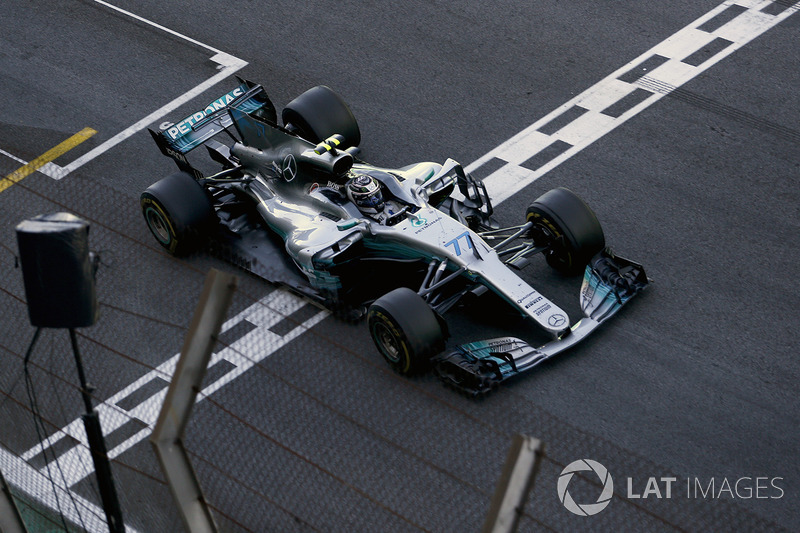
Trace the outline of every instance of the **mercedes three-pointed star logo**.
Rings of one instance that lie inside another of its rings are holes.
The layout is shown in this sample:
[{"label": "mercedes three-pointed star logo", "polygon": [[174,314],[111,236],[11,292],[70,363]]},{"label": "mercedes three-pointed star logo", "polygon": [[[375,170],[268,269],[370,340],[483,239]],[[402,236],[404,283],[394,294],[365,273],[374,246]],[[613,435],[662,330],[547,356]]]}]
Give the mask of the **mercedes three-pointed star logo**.
[{"label": "mercedes three-pointed star logo", "polygon": [[567,321],[566,317],[561,314],[553,314],[548,319],[548,324],[553,327],[560,327],[564,325]]},{"label": "mercedes three-pointed star logo", "polygon": [[297,164],[295,159],[292,154],[288,154],[283,161],[281,172],[282,172],[282,177],[288,182],[292,181],[296,177],[297,173]]}]

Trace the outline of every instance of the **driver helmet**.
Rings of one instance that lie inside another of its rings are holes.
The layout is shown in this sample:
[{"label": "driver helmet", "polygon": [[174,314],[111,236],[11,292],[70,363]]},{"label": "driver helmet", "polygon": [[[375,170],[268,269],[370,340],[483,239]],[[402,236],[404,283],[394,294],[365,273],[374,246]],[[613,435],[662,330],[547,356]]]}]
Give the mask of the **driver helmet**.
[{"label": "driver helmet", "polygon": [[346,191],[349,199],[359,208],[362,213],[369,214],[376,214],[383,211],[385,204],[381,190],[380,184],[374,177],[364,174],[358,174],[353,177],[347,185]]}]

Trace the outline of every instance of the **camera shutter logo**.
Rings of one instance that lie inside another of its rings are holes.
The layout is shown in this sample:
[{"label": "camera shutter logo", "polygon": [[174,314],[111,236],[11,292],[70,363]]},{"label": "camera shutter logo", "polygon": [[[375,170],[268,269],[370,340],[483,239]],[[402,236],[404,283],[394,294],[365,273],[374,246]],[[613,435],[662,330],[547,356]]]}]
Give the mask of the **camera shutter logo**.
[{"label": "camera shutter logo", "polygon": [[[577,515],[584,516],[592,516],[602,511],[610,503],[613,493],[613,481],[606,467],[596,461],[589,459],[582,459],[573,462],[566,466],[559,476],[557,487],[559,499],[566,509]],[[582,471],[593,471],[599,478],[603,486],[601,493],[596,503],[580,504],[576,503],[568,491],[568,486],[575,472],[580,472]]]}]

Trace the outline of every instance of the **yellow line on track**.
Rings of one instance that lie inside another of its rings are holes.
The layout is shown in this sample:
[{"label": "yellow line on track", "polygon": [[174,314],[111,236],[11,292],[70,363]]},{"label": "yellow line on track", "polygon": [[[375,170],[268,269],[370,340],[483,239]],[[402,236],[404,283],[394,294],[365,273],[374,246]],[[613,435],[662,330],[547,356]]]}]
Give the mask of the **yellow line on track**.
[{"label": "yellow line on track", "polygon": [[87,127],[20,168],[9,174],[4,178],[0,180],[0,193],[13,185],[17,183],[43,166],[77,146],[97,133],[96,130]]}]

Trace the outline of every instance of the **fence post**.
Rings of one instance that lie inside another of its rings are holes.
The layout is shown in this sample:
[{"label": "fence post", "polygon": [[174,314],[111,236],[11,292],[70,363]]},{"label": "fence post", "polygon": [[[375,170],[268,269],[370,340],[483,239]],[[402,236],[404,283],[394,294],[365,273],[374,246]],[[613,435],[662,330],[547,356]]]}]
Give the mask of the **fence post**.
[{"label": "fence post", "polygon": [[511,533],[517,530],[520,517],[524,510],[524,506],[538,470],[543,449],[543,444],[540,440],[523,435],[518,434],[513,437],[503,470],[490,505],[490,509],[482,529],[482,533]]},{"label": "fence post", "polygon": [[1,472],[0,473],[0,532],[7,533],[27,533],[26,527],[22,519],[18,509],[14,501],[12,493]]},{"label": "fence post", "polygon": [[187,532],[216,532],[217,528],[203,495],[201,488],[182,441],[189,418],[220,331],[237,286],[237,277],[212,268],[206,279],[202,295],[197,307],[161,410],[150,439],[177,505]]}]

